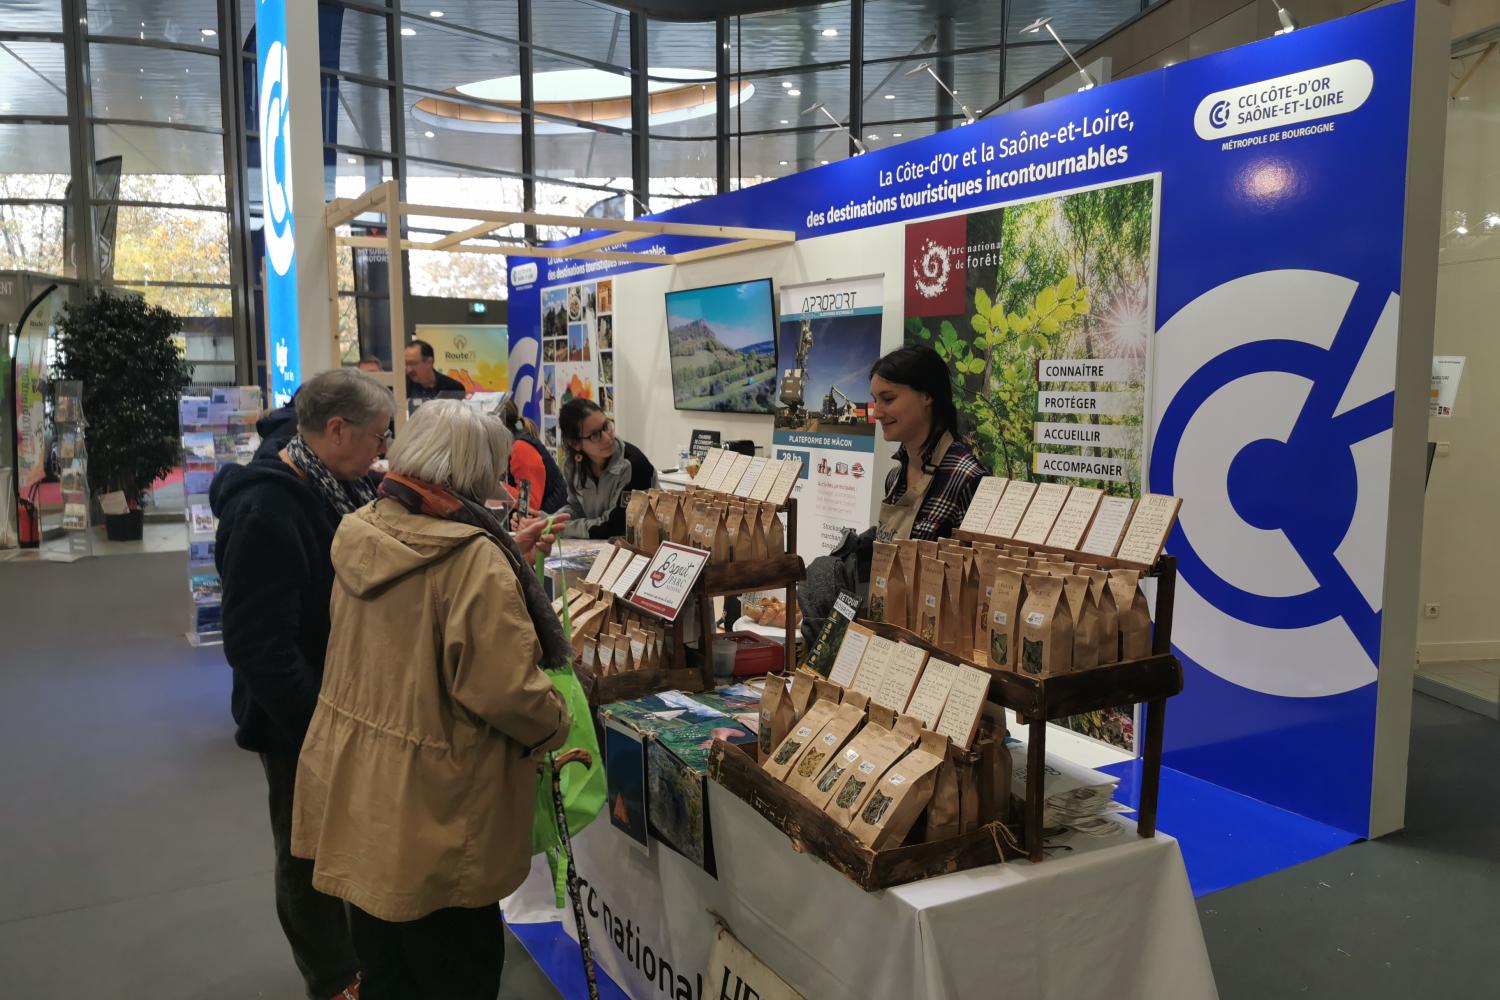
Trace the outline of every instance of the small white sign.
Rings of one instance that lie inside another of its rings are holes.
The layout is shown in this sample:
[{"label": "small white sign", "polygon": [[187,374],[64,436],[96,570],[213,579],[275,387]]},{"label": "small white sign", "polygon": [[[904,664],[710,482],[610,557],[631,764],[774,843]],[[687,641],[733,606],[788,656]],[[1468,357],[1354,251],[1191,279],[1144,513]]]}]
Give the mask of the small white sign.
[{"label": "small white sign", "polygon": [[1100,359],[1043,359],[1038,364],[1038,382],[1066,382],[1070,381],[1107,382],[1137,382],[1142,376],[1139,363],[1130,359],[1120,358]]},{"label": "small white sign", "polygon": [[708,561],[711,553],[670,542],[663,542],[644,570],[644,574],[636,591],[630,598],[631,603],[671,621],[675,621],[692,592],[693,587]]},{"label": "small white sign", "polygon": [[1042,476],[1110,481],[1126,481],[1128,477],[1127,463],[1120,458],[1043,453],[1037,452],[1034,457],[1034,472]]},{"label": "small white sign", "polygon": [[1433,360],[1431,383],[1430,417],[1451,418],[1465,362],[1465,356],[1435,356]]},{"label": "small white sign", "polygon": [[1133,412],[1132,394],[1121,392],[1095,392],[1051,391],[1043,390],[1038,393],[1037,412],[1042,413],[1068,413],[1088,415],[1126,415]]},{"label": "small white sign", "polygon": [[1194,115],[1194,127],[1200,138],[1211,141],[1349,113],[1361,107],[1373,91],[1374,75],[1371,66],[1362,60],[1352,59],[1211,93],[1201,100]]},{"label": "small white sign", "polygon": [[1143,438],[1141,428],[1114,424],[1104,424],[1048,422],[1037,422],[1034,426],[1034,439],[1037,444],[1049,446],[1084,447],[1127,450],[1140,448]]}]

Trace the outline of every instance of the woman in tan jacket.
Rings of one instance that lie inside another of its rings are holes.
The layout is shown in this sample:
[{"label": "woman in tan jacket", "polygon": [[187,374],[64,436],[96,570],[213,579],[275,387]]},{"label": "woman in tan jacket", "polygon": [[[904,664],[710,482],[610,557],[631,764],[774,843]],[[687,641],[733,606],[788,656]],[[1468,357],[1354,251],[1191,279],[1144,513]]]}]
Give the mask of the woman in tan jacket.
[{"label": "woman in tan jacket", "polygon": [[529,872],[530,840],[539,756],[563,743],[570,723],[564,703],[539,667],[565,663],[570,650],[555,616],[515,542],[481,501],[498,491],[508,460],[509,434],[495,418],[480,415],[456,401],[432,401],[420,407],[390,451],[390,472],[374,502],[345,517],[334,539],[330,638],[321,694],[301,753],[296,781],[292,851],[314,861],[313,886],[350,904],[354,944],[363,966],[363,1000],[494,999],[499,987],[504,948],[498,900],[515,890]]}]

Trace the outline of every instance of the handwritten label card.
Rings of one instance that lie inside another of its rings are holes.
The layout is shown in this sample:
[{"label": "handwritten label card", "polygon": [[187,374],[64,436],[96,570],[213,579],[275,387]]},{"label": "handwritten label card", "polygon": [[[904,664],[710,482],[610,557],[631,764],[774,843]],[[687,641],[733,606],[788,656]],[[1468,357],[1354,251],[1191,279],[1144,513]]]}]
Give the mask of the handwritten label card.
[{"label": "handwritten label card", "polygon": [[1039,486],[1014,536],[1016,540],[1031,544],[1044,544],[1071,491],[1071,487],[1065,484],[1047,483]]},{"label": "handwritten label card", "polygon": [[977,487],[959,530],[977,533],[984,533],[1003,495],[1009,480],[1004,477],[984,477]]},{"label": "handwritten label card", "polygon": [[926,662],[928,654],[919,647],[897,643],[878,692],[872,699],[875,703],[900,713],[905,711]]},{"label": "handwritten label card", "polygon": [[785,504],[801,475],[802,467],[802,458],[785,458],[780,461],[780,471],[774,484],[767,497],[768,501],[779,507]]},{"label": "handwritten label card", "polygon": [[1013,539],[1037,488],[1037,484],[1013,479],[1007,486],[1004,494],[986,530],[986,534],[1000,538]]},{"label": "handwritten label card", "polygon": [[585,577],[585,582],[591,584],[600,584],[606,572],[620,548],[616,545],[600,551]]},{"label": "handwritten label card", "polygon": [[898,644],[891,640],[875,635],[870,640],[856,674],[850,686],[851,690],[861,693],[874,700],[882,686]]},{"label": "handwritten label card", "polygon": [[608,589],[623,600],[627,597],[631,588],[640,578],[650,560],[649,556],[636,553],[616,580],[613,586]]},{"label": "handwritten label card", "polygon": [[958,669],[957,665],[935,658],[930,658],[905,713],[919,719],[924,727],[931,730],[941,716]]},{"label": "handwritten label card", "polygon": [[950,738],[955,744],[967,748],[971,745],[978,728],[990,685],[990,676],[983,671],[964,665],[957,665],[946,703],[938,720],[935,731]]},{"label": "handwritten label card", "polygon": [[738,483],[728,491],[739,497],[748,498],[751,494],[769,460],[763,456],[751,458]]},{"label": "handwritten label card", "polygon": [[1078,549],[1093,518],[1103,495],[1103,489],[1078,487],[1073,489],[1057,518],[1046,542],[1048,546],[1070,550]]},{"label": "handwritten label card", "polygon": [[766,460],[763,465],[758,476],[749,493],[749,499],[756,501],[763,501],[767,499],[778,477],[780,470],[780,465],[777,461]]},{"label": "handwritten label card", "polygon": [[1113,557],[1135,504],[1133,498],[1109,496],[1103,498],[1081,549],[1083,553],[1109,557]]},{"label": "handwritten label card", "polygon": [[1166,495],[1146,494],[1140,499],[1116,556],[1120,560],[1149,566],[1156,561],[1174,524],[1182,502],[1180,498]]},{"label": "handwritten label card", "polygon": [[848,628],[827,679],[845,687],[849,687],[856,675],[869,643],[873,635],[871,631],[857,624],[851,624]]}]

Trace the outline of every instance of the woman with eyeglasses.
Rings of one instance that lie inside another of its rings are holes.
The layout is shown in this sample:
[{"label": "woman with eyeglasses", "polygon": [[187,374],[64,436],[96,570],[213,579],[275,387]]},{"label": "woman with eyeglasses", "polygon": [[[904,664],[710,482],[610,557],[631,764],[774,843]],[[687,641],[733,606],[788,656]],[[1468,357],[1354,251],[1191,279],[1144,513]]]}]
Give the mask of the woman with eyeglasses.
[{"label": "woman with eyeglasses", "polygon": [[573,516],[563,531],[564,537],[605,539],[624,535],[626,494],[631,491],[658,488],[655,468],[638,448],[616,437],[613,423],[593,400],[580,398],[569,401],[559,411],[559,426],[567,458],[564,474],[568,496],[567,511]]}]

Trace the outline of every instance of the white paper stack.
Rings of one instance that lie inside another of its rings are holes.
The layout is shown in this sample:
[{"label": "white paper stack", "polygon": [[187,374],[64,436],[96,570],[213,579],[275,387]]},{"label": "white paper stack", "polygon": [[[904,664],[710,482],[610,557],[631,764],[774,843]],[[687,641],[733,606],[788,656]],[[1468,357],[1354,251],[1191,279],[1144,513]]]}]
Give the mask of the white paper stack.
[{"label": "white paper stack", "polygon": [[[1116,836],[1124,828],[1110,819],[1110,815],[1133,812],[1128,806],[1113,800],[1118,785],[1118,778],[1103,772],[1078,765],[1052,754],[1047,754],[1045,767],[1043,827],[1049,829],[1064,828],[1094,837]],[[1028,771],[1026,744],[1020,741],[1010,741],[1009,746],[1012,757],[1012,790],[1014,795],[1024,796]]]}]

